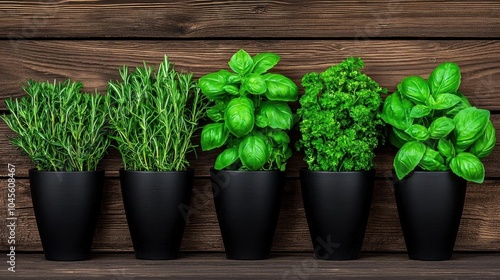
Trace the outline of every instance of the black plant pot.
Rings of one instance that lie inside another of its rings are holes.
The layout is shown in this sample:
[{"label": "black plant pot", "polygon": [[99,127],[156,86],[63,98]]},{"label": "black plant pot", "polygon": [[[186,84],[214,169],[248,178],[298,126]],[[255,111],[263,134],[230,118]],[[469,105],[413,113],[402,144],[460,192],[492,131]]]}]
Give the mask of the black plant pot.
[{"label": "black plant pot", "polygon": [[465,199],[467,181],[450,172],[416,171],[402,180],[395,179],[394,186],[395,196],[400,220],[408,253],[410,259],[423,260],[447,260],[451,258],[458,231]]},{"label": "black plant pot", "polygon": [[66,172],[60,172],[40,171],[32,169],[29,173],[31,194],[37,224],[46,260],[65,261],[73,261],[84,260],[89,258],[100,207],[104,177],[104,171]]},{"label": "black plant pot", "polygon": [[223,240],[227,258],[232,259],[244,260],[265,259],[269,257],[280,210],[285,180],[285,172],[277,171],[230,171],[226,170],[218,171],[211,169],[212,186],[217,216]]},{"label": "black plant pot", "polygon": [[358,258],[363,243],[370,210],[373,192],[375,174],[373,170],[369,171],[339,172],[310,171],[306,169],[301,169],[300,174],[302,194],[308,224],[316,258],[327,260],[350,260]]},{"label": "black plant pot", "polygon": [[125,210],[136,258],[152,260],[164,260],[177,258],[185,228],[187,213],[192,191],[193,177],[193,170],[183,171],[162,172],[128,171],[121,169],[120,174],[121,187]]}]

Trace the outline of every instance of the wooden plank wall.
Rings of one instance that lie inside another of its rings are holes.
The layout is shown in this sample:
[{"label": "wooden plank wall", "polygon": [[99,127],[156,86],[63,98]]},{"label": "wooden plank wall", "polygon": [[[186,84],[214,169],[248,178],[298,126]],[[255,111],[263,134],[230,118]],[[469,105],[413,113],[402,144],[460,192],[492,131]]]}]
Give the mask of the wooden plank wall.
[{"label": "wooden plank wall", "polygon": [[[402,78],[408,75],[427,75],[439,62],[456,61],[463,70],[462,90],[474,105],[491,110],[497,132],[500,127],[500,2],[494,0],[486,1],[409,1],[382,0],[378,1],[219,1],[97,0],[91,1],[34,0],[30,1],[0,1],[0,99],[22,96],[21,85],[27,78],[46,80],[70,78],[83,81],[87,89],[105,91],[107,81],[118,79],[118,67],[125,64],[136,66],[144,62],[159,63],[166,52],[179,70],[191,71],[197,76],[226,67],[231,54],[243,47],[252,54],[267,51],[279,53],[283,59],[274,71],[290,76],[298,85],[303,74],[313,71],[321,71],[349,56],[361,56],[366,63],[365,72],[391,91]],[[500,251],[500,151],[498,147],[486,161],[487,179],[484,185],[469,184],[465,208],[456,249],[468,251]],[[8,143],[6,136],[13,135],[2,121],[0,125],[0,249],[6,248],[6,189],[7,163],[15,164],[18,185],[16,202],[18,219],[17,238],[19,251],[40,251],[41,247],[31,204],[27,174],[32,164]],[[365,251],[401,251],[405,249],[393,195],[390,169],[395,149],[383,146],[377,153],[377,182],[364,247]],[[192,166],[197,170],[192,203],[193,209],[181,248],[186,251],[222,251],[223,247],[212,201],[208,172],[217,153],[199,153],[199,159],[192,158]],[[128,251],[132,249],[122,203],[117,170],[121,167],[119,154],[112,149],[100,167],[106,170],[107,177],[102,211],[93,249],[104,251]],[[298,170],[305,165],[297,152],[288,164],[288,178],[282,210],[273,248],[277,251],[312,251],[301,198]],[[0,113],[7,113],[2,101]]]}]

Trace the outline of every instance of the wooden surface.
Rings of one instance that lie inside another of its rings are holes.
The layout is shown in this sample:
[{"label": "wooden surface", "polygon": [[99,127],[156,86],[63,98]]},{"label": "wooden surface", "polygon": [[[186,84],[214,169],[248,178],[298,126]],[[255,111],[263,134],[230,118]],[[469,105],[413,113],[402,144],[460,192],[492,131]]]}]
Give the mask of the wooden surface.
[{"label": "wooden surface", "polygon": [[500,279],[500,254],[470,253],[455,253],[451,260],[439,262],[428,262],[409,260],[406,254],[380,254],[368,253],[362,254],[360,260],[350,261],[325,261],[313,259],[312,254],[296,253],[280,254],[274,253],[269,260],[246,261],[226,260],[224,253],[197,253],[181,254],[179,260],[159,261],[136,260],[133,254],[94,254],[90,260],[78,262],[63,262],[45,261],[42,254],[18,254],[18,270],[15,274],[2,271],[0,275],[10,276],[12,280],[20,277],[27,279],[51,280],[56,279],[194,279],[349,279],[484,279]]},{"label": "wooden surface", "polygon": [[[410,75],[427,76],[435,66],[444,61],[456,61],[462,69],[462,90],[475,106],[491,110],[498,137],[500,123],[500,1],[429,1],[423,0],[345,1],[179,1],[135,0],[68,1],[35,0],[31,1],[0,1],[0,99],[23,96],[20,86],[28,78],[40,80],[66,79],[81,80],[88,90],[105,92],[108,81],[118,79],[118,68],[125,64],[134,67],[145,61],[157,65],[166,53],[179,70],[189,71],[198,76],[227,67],[227,60],[241,47],[253,54],[260,52],[276,52],[283,58],[274,71],[289,76],[298,84],[305,73],[322,71],[350,56],[360,56],[365,62],[365,73],[392,92],[403,77]],[[500,148],[496,147],[490,157],[485,160],[487,180],[483,186],[470,183],[456,249],[466,251],[500,251]],[[405,251],[391,184],[391,166],[396,149],[382,146],[377,152],[377,182],[363,251]],[[40,251],[41,247],[32,208],[27,177],[32,164],[8,143],[7,136],[12,135],[4,123],[0,124],[0,227],[5,230],[7,197],[7,163],[16,165],[17,190],[16,213],[19,217],[17,233],[19,251]],[[213,205],[208,172],[218,154],[198,152],[199,158],[190,157],[196,176],[190,220],[183,240],[182,251],[223,251],[222,243]],[[99,167],[105,169],[107,178],[101,214],[93,250],[103,252],[132,251],[131,243],[121,199],[118,176],[121,160],[117,151],[112,149]],[[273,249],[277,252],[311,252],[311,245],[301,198],[298,170],[305,166],[300,153],[295,153],[289,162],[287,171],[288,181]],[[388,269],[396,263],[390,259],[386,268],[395,279],[404,273]],[[6,246],[5,231],[0,230],[0,250]],[[387,258],[377,258],[373,261],[385,265]],[[6,113],[4,104],[0,101],[0,113]],[[63,279],[69,274],[67,270],[57,276]],[[294,131],[292,141],[300,137]],[[225,262],[213,265],[225,266]]]}]

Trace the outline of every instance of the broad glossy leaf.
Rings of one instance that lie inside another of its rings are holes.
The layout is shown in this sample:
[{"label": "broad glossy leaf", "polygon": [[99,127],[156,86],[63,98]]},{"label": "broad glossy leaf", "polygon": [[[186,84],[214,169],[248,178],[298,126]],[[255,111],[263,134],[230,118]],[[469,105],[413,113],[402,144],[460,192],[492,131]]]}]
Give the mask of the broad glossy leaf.
[{"label": "broad glossy leaf", "polygon": [[410,141],[414,141],[414,139],[409,135],[403,131],[398,129],[394,127],[393,126],[391,132],[390,130],[389,139],[391,144],[398,148],[401,148],[405,143]]},{"label": "broad glossy leaf", "polygon": [[451,118],[454,118],[455,115],[462,110],[469,107],[473,107],[472,106],[465,96],[459,92],[457,92],[457,97],[458,95],[461,99],[462,100],[453,107],[446,111],[445,115]]},{"label": "broad glossy leaf", "polygon": [[245,77],[243,85],[246,90],[252,94],[262,94],[266,92],[267,88],[265,80],[263,79],[261,75],[257,74],[251,74],[246,77]]},{"label": "broad glossy leaf", "polygon": [[404,131],[410,136],[416,140],[420,141],[424,141],[430,138],[430,134],[427,128],[421,125],[417,124],[414,124]]},{"label": "broad glossy leaf", "polygon": [[217,170],[221,170],[228,167],[234,163],[239,159],[238,148],[239,147],[233,147],[225,150],[221,153],[220,153],[216,159],[214,167]]},{"label": "broad glossy leaf", "polygon": [[238,87],[237,87],[233,85],[225,85],[224,88],[224,90],[228,93],[232,95],[238,95],[240,94],[239,91]]},{"label": "broad glossy leaf", "polygon": [[485,171],[484,166],[480,160],[474,155],[470,153],[463,152],[456,155],[457,156],[451,160],[450,165],[451,170],[457,175],[469,181],[477,183],[483,183],[485,175]]},{"label": "broad glossy leaf", "polygon": [[455,63],[449,62],[445,62],[436,67],[433,71],[429,77],[428,82],[433,96],[443,93],[455,93],[458,89],[460,85],[461,80],[460,67]]},{"label": "broad glossy leaf", "polygon": [[263,76],[266,82],[267,88],[266,96],[269,100],[280,101],[292,102],[298,100],[298,88],[296,84],[291,80],[283,75],[277,74],[272,74],[268,73]]},{"label": "broad glossy leaf", "polygon": [[208,151],[220,147],[225,144],[229,135],[229,132],[223,123],[213,123],[205,125],[202,131],[201,136],[201,146],[203,151]]},{"label": "broad glossy leaf", "polygon": [[447,158],[451,158],[455,157],[456,154],[455,149],[451,141],[444,139],[439,139],[438,144],[438,150],[441,155]]},{"label": "broad glossy leaf", "polygon": [[392,126],[397,128],[401,130],[405,130],[412,125],[412,119],[410,118],[398,92],[394,92],[394,93],[390,95],[385,99],[382,112],[381,117],[384,121]]},{"label": "broad glossy leaf", "polygon": [[225,122],[228,129],[231,133],[237,137],[241,137],[248,134],[253,129],[254,125],[254,106],[252,100],[246,97],[239,97],[231,100],[227,106],[226,110],[224,114]]},{"label": "broad glossy leaf", "polygon": [[214,99],[221,96],[225,94],[226,92],[224,88],[228,82],[227,81],[228,77],[232,74],[226,70],[220,70],[220,71],[208,74],[204,76],[199,79],[198,84],[203,94],[207,96],[210,99]]},{"label": "broad glossy leaf", "polygon": [[437,110],[443,110],[448,109],[454,106],[463,100],[458,96],[454,94],[445,93],[441,93],[434,97],[434,101],[430,105],[432,109]]},{"label": "broad glossy leaf", "polygon": [[481,159],[489,155],[492,151],[495,146],[496,142],[496,132],[493,123],[489,121],[484,133],[473,143],[470,149],[470,153],[471,153],[475,155],[480,159]]},{"label": "broad glossy leaf", "polygon": [[268,149],[266,141],[263,140],[263,138],[255,135],[250,135],[245,138],[239,145],[239,153],[240,159],[243,165],[249,170],[261,170],[270,157],[269,149]]},{"label": "broad glossy leaf", "polygon": [[394,160],[394,166],[396,174],[398,179],[402,179],[412,171],[414,170],[421,160],[425,152],[426,147],[423,143],[419,142],[412,141],[407,143],[403,145],[397,153]]},{"label": "broad glossy leaf", "polygon": [[461,111],[454,117],[456,142],[456,147],[458,152],[464,151],[478,139],[484,132],[489,121],[490,113],[488,110],[480,109],[475,108],[477,107],[470,107]]},{"label": "broad glossy leaf", "polygon": [[411,109],[410,116],[412,118],[421,118],[427,116],[431,113],[431,109],[427,106],[425,105],[417,104]]},{"label": "broad glossy leaf", "polygon": [[426,104],[427,101],[430,95],[430,90],[426,80],[418,76],[411,76],[403,79],[399,85],[398,84],[398,89],[402,96],[408,99],[417,104]]},{"label": "broad glossy leaf", "polygon": [[447,136],[454,128],[454,123],[452,119],[445,117],[441,117],[434,120],[429,127],[430,137],[434,139],[439,139]]},{"label": "broad glossy leaf", "polygon": [[281,57],[276,54],[272,53],[262,53],[255,55],[253,58],[254,66],[252,72],[258,74],[262,74],[266,72],[276,65],[279,61]]},{"label": "broad glossy leaf", "polygon": [[272,128],[277,129],[290,130],[293,124],[293,115],[290,108],[288,104],[284,102],[274,101],[266,101],[257,109],[256,118],[256,125],[263,128],[268,126]]},{"label": "broad glossy leaf", "polygon": [[423,170],[434,171],[444,171],[448,170],[444,163],[444,159],[438,152],[434,150],[429,147],[427,147],[425,152],[418,166],[422,168]]},{"label": "broad glossy leaf", "polygon": [[233,55],[228,63],[231,69],[235,72],[242,76],[244,76],[251,72],[253,68],[254,64],[253,60],[249,54],[245,51],[245,50],[241,49]]},{"label": "broad glossy leaf", "polygon": [[289,135],[285,132],[281,130],[271,130],[267,135],[272,139],[279,145],[286,144],[290,143],[290,139]]}]

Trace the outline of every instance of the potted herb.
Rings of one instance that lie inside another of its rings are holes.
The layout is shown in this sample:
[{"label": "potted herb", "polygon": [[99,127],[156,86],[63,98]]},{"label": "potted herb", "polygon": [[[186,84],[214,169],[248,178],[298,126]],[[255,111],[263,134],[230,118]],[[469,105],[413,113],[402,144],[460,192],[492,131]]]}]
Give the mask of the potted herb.
[{"label": "potted herb", "polygon": [[110,142],[107,136],[106,121],[106,114],[104,106],[104,97],[98,94],[85,94],[81,92],[83,83],[67,81],[60,83],[40,82],[29,80],[23,88],[27,95],[19,99],[8,99],[4,102],[11,114],[2,117],[9,127],[16,135],[11,138],[12,144],[30,157],[37,168],[29,170],[30,188],[36,220],[46,260],[69,261],[83,260],[89,257],[99,211],[105,171],[97,171],[98,164],[105,154]]},{"label": "potted herb", "polygon": [[122,157],[124,166],[120,171],[121,189],[128,223],[136,258],[143,259],[175,259],[178,254],[186,222],[182,210],[182,205],[189,205],[192,190],[193,172],[185,156],[196,147],[192,143],[193,133],[197,130],[199,119],[205,115],[206,102],[191,74],[176,72],[166,55],[157,70],[147,66],[138,67],[131,73],[126,65],[120,71],[121,81],[109,82],[106,103],[109,109],[110,125],[114,132],[113,138]]},{"label": "potted herb", "polygon": [[[301,106],[297,112],[301,119],[299,126],[302,137],[297,144],[298,148],[304,151],[308,169],[300,169],[301,188],[306,215],[316,258],[331,260],[344,260],[357,259],[362,246],[370,210],[375,176],[373,159],[375,155],[374,150],[383,139],[382,130],[384,124],[380,116],[382,101],[381,94],[386,93],[386,89],[381,88],[377,83],[361,71],[364,65],[362,59],[351,57],[321,73],[308,73],[301,80],[306,93],[299,99]],[[326,247],[322,244],[335,244],[334,248]]]},{"label": "potted herb", "polygon": [[292,80],[280,74],[267,72],[279,62],[280,57],[273,53],[261,53],[252,57],[245,50],[239,50],[230,58],[229,65],[233,72],[222,70],[200,77],[199,84],[202,91],[215,104],[206,112],[213,122],[207,125],[202,129],[201,140],[202,150],[206,151],[222,147],[226,147],[217,157],[211,175],[215,205],[227,257],[231,259],[261,259],[269,257],[272,242],[278,218],[284,185],[286,160],[291,157],[292,152],[289,146],[290,139],[287,133],[294,124],[294,115],[286,102],[298,100],[298,88]]},{"label": "potted herb", "polygon": [[490,154],[496,142],[495,130],[490,118],[490,111],[472,107],[465,96],[458,91],[461,80],[459,65],[447,61],[435,68],[427,80],[417,76],[405,77],[398,86],[398,90],[385,99],[382,117],[391,127],[390,142],[399,149],[394,159],[395,193],[399,216],[410,259],[429,260],[445,260],[451,257],[459,226],[464,203],[467,181],[482,183],[486,174],[481,159]]}]

